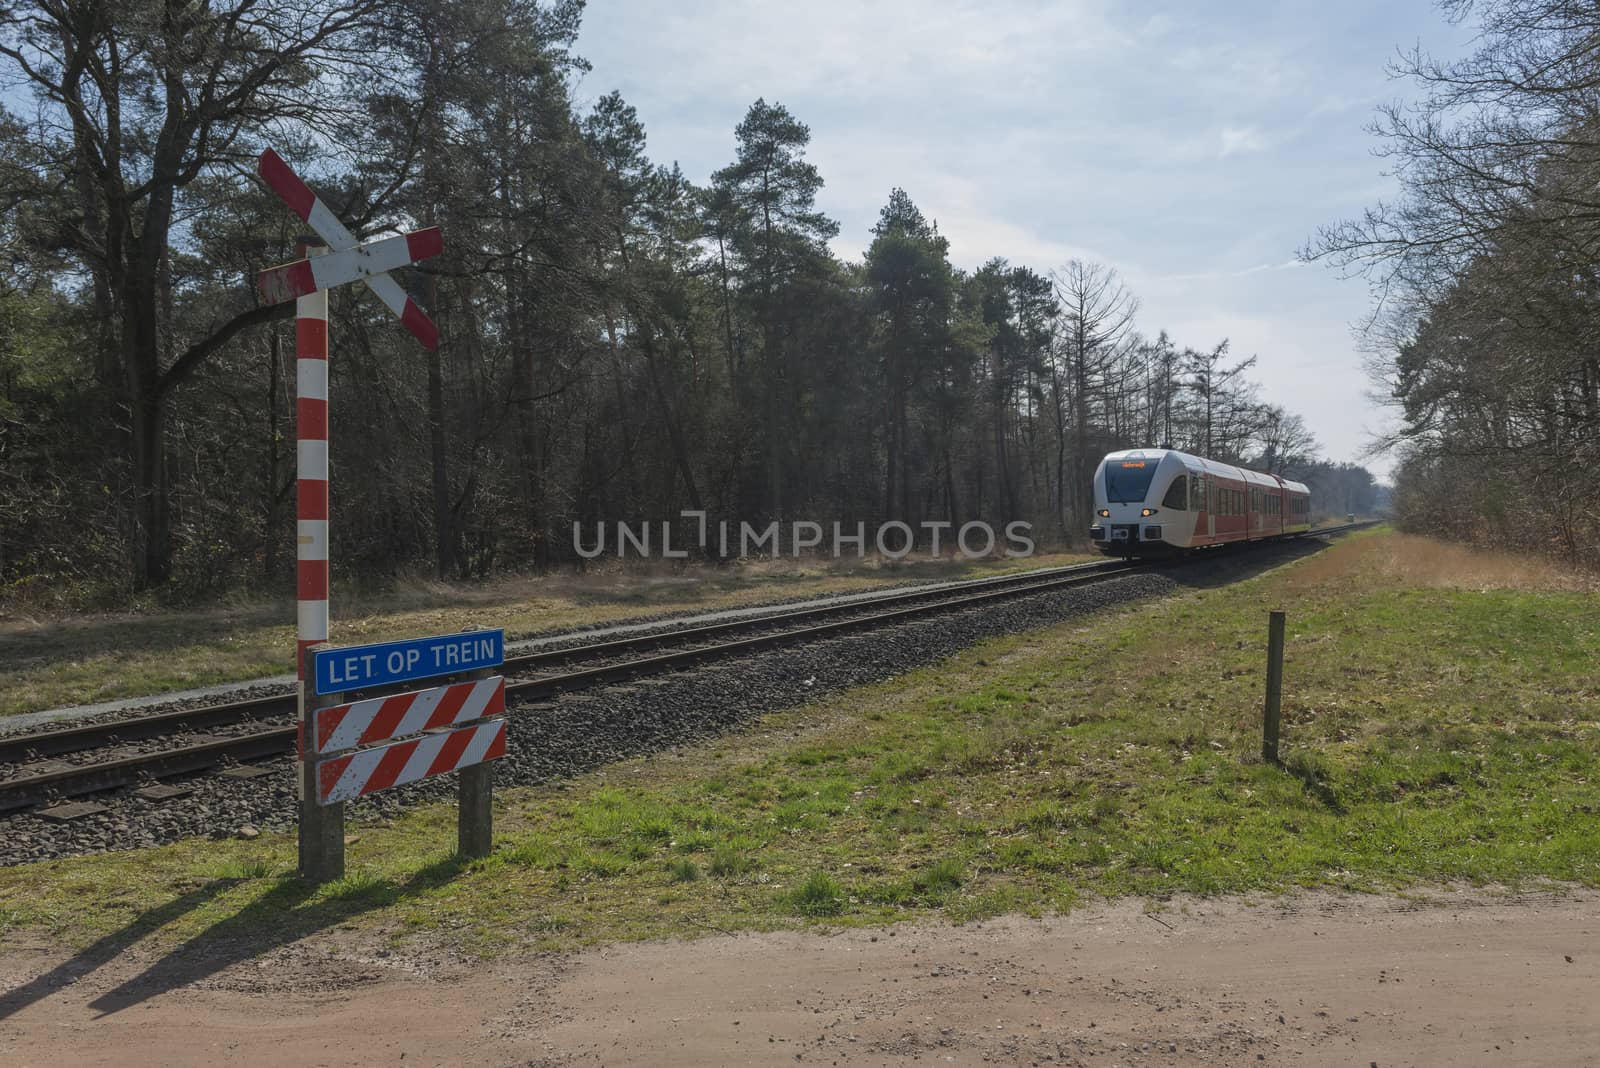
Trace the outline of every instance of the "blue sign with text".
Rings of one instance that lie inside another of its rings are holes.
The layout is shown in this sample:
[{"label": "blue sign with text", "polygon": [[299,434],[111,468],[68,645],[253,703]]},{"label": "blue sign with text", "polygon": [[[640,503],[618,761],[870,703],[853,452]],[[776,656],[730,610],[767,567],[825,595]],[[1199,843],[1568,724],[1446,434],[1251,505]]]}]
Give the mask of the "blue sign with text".
[{"label": "blue sign with text", "polygon": [[504,660],[504,631],[496,629],[317,651],[314,655],[315,687],[318,695],[387,686],[428,677],[473,671],[501,665]]}]

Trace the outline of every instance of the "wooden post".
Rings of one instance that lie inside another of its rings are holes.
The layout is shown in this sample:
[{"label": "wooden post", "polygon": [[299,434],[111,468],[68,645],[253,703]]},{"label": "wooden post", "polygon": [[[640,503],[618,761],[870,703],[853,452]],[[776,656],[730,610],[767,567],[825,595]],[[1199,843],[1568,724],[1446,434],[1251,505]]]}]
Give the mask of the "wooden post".
[{"label": "wooden post", "polygon": [[1286,614],[1282,611],[1270,611],[1264,726],[1262,754],[1264,760],[1276,764],[1279,759],[1279,748],[1283,655]]},{"label": "wooden post", "polygon": [[299,849],[299,873],[302,879],[316,885],[342,878],[345,872],[344,839],[344,802],[324,806],[319,804],[316,778],[318,762],[308,742],[313,736],[313,722],[315,709],[341,704],[342,694],[317,695],[313,657],[317,648],[326,646],[322,644],[307,646],[301,653],[299,764],[298,769],[299,803],[298,841]]},{"label": "wooden post", "polygon": [[[458,854],[464,858],[484,858],[491,853],[493,845],[493,816],[492,812],[494,769],[495,761],[484,761],[461,769],[458,773]],[[465,679],[480,679],[492,677],[495,673],[487,668],[466,674]]]}]

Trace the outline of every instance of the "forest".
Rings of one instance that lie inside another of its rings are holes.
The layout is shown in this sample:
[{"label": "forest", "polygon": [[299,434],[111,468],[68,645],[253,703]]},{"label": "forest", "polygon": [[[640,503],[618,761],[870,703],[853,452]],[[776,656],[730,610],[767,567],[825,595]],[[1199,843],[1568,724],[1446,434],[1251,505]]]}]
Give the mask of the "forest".
[{"label": "forest", "polygon": [[[1110,449],[1165,445],[1306,480],[1327,513],[1370,510],[1378,487],[1364,467],[1325,462],[1299,414],[1262,400],[1250,370],[1275,354],[1235,354],[1225,338],[1175,338],[1141,318],[1138,298],[1109,266],[1075,260],[1043,273],[1008,261],[1004,248],[973,270],[951,264],[948,241],[906,188],[889,189],[859,263],[832,250],[840,227],[816,206],[825,178],[807,158],[810,128],[778,101],[755,100],[728,138],[728,161],[701,185],[650,155],[639,114],[617,94],[583,89],[579,0],[21,0],[0,7],[0,583],[9,599],[112,605],[148,594],[179,602],[286,584],[294,569],[294,306],[260,304],[256,272],[293,259],[302,225],[254,175],[257,153],[276,148],[355,232],[366,236],[439,225],[446,252],[400,278],[439,324],[441,346],[428,352],[351,286],[332,293],[330,391],[335,580],[373,583],[404,572],[460,578],[578,566],[573,525],[670,519],[685,509],[736,522],[1028,521],[1040,545],[1083,544],[1094,465]],[[1469,305],[1532,251],[1475,274]],[[1585,395],[1566,384],[1548,394],[1563,427]],[[1407,478],[1438,459],[1416,445]]]},{"label": "forest", "polygon": [[1457,60],[1440,60],[1417,48],[1399,54],[1390,72],[1419,90],[1417,100],[1382,108],[1374,125],[1381,153],[1401,183],[1401,197],[1320,231],[1303,252],[1371,278],[1378,301],[1369,334],[1372,379],[1402,420],[1389,445],[1398,450],[1394,504],[1400,521],[1415,530],[1482,544],[1535,551],[1592,567],[1600,564],[1600,54],[1600,5],[1569,0],[1443,0],[1445,14],[1480,26],[1472,51]]}]

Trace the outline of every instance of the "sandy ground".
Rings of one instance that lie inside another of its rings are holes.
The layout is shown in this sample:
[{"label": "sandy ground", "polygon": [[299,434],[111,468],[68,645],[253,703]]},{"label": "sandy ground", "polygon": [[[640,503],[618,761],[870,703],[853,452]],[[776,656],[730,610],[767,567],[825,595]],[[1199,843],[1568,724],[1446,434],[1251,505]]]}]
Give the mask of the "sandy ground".
[{"label": "sandy ground", "polygon": [[475,967],[419,956],[384,956],[329,935],[256,953],[223,946],[156,955],[136,947],[104,961],[18,944],[0,954],[0,1053],[7,1068],[36,1065],[779,1065],[1063,1065],[1600,1065],[1600,895],[1494,897],[1465,892],[1437,894],[1429,904],[1393,898],[1307,895],[1288,902],[1188,901],[1148,915],[1137,901],[1101,906],[1044,921],[1013,918],[959,927],[928,924],[833,934],[716,935],[694,941],[621,946],[564,957],[535,957]]}]

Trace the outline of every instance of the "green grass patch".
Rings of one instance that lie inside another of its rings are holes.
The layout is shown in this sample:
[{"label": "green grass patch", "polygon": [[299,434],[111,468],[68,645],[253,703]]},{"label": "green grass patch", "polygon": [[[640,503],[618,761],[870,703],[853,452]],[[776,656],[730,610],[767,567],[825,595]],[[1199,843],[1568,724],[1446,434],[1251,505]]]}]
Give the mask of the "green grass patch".
[{"label": "green grass patch", "polygon": [[[1406,585],[1387,572],[1385,535],[1372,535],[1230,587],[1200,588],[1034,633],[988,642],[944,663],[784,714],[663,761],[628,761],[559,788],[504,790],[497,803],[497,851],[467,864],[443,852],[454,841],[454,808],[436,805],[360,831],[345,881],[312,892],[292,878],[293,841],[271,834],[253,842],[189,842],[158,849],[0,870],[0,928],[43,932],[80,945],[99,939],[287,938],[337,925],[489,953],[721,930],[880,923],[937,913],[962,921],[1011,911],[1039,914],[1103,896],[1286,890],[1304,886],[1376,891],[1444,881],[1510,885],[1541,880],[1600,886],[1600,602],[1581,592]],[[1289,609],[1282,765],[1261,762],[1259,729],[1267,609]]]},{"label": "green grass patch", "polygon": [[787,896],[787,902],[796,914],[803,917],[816,918],[836,916],[843,910],[845,904],[843,889],[833,877],[822,871],[814,871]]}]

